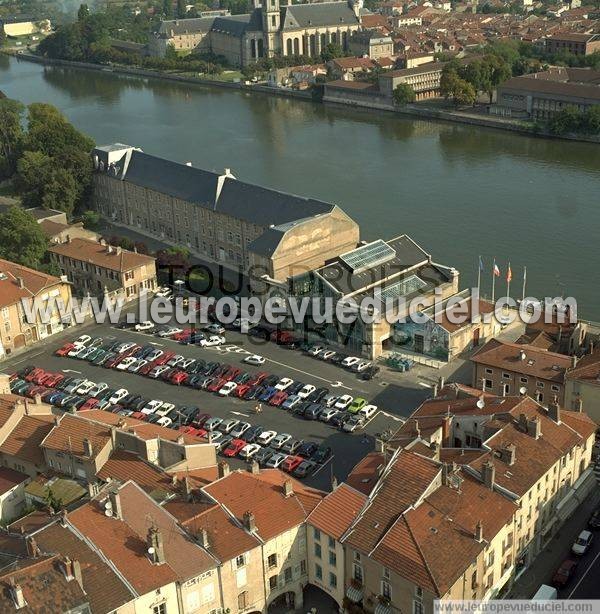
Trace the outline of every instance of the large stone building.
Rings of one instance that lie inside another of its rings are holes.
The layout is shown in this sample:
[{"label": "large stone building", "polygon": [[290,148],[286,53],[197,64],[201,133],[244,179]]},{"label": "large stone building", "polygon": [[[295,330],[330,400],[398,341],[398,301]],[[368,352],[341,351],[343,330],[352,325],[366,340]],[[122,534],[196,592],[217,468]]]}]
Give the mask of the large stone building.
[{"label": "large stone building", "polygon": [[223,56],[233,65],[243,66],[265,57],[298,55],[317,56],[329,43],[337,43],[347,50],[350,34],[360,28],[360,19],[363,11],[362,0],[349,0],[345,2],[322,2],[311,4],[298,4],[280,5],[280,0],[266,0],[262,6],[257,1],[251,14],[200,18],[166,21],[162,22],[156,34],[150,38],[149,47],[151,55],[164,56],[169,45],[178,51],[208,52]]},{"label": "large stone building", "polygon": [[568,106],[574,106],[581,111],[593,106],[600,105],[600,71],[578,68],[554,67],[546,71],[511,78],[499,86],[497,92],[497,105],[491,107],[491,112],[498,115],[533,118],[534,119],[548,119]]},{"label": "large stone building", "polygon": [[234,269],[247,271],[251,267],[255,276],[284,281],[292,274],[322,266],[326,260],[355,247],[359,239],[359,226],[335,204],[288,194],[237,180],[227,168],[221,175],[149,155],[125,144],[96,148],[93,153],[95,169],[94,200],[96,208],[110,220],[165,241],[185,246],[200,257]]},{"label": "large stone building", "polygon": [[600,34],[568,33],[562,34],[555,34],[547,38],[545,42],[546,51],[553,54],[566,53],[577,55],[587,55],[600,50]]}]

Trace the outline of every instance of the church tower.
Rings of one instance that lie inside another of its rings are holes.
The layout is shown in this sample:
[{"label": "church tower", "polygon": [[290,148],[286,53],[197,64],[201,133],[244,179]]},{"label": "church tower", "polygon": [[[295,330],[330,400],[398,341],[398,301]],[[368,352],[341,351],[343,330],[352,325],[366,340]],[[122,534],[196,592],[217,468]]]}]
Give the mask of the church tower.
[{"label": "church tower", "polygon": [[281,37],[280,33],[281,25],[281,13],[280,0],[263,0],[262,11],[264,40],[267,57],[272,57],[281,51]]}]

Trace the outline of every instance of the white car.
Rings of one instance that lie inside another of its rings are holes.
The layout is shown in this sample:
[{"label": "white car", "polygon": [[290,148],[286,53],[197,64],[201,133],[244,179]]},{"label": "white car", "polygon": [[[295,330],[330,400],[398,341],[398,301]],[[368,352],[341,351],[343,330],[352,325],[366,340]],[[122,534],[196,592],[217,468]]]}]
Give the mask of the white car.
[{"label": "white car", "polygon": [[160,408],[157,409],[154,413],[164,417],[168,415],[175,409],[175,405],[173,403],[163,402]]},{"label": "white car", "polygon": [[326,350],[319,355],[319,358],[323,360],[330,360],[337,353],[333,350]]},{"label": "white car", "polygon": [[95,351],[95,347],[88,346],[84,346],[82,350],[81,351],[77,353],[77,358],[82,360],[87,358],[91,353]]},{"label": "white car", "polygon": [[204,429],[210,432],[211,431],[216,431],[220,425],[223,421],[223,419],[218,417],[212,417],[208,421],[207,420],[203,426]]},{"label": "white car", "polygon": [[323,346],[317,345],[308,350],[308,354],[312,356],[317,356],[326,349]]},{"label": "white car", "polygon": [[181,355],[176,355],[168,361],[167,364],[170,367],[175,367],[179,365],[183,362],[185,361],[185,357]]},{"label": "white car", "polygon": [[217,443],[224,436],[223,433],[216,431],[213,430],[208,432],[208,439],[209,443]]},{"label": "white car", "polygon": [[159,349],[155,349],[157,350],[154,350],[148,355],[146,359],[148,362],[152,362],[156,360],[162,356],[164,352]]},{"label": "white car", "polygon": [[79,344],[77,345],[76,345],[69,351],[67,355],[70,357],[75,357],[82,353],[87,348],[83,345]]},{"label": "white car", "polygon": [[224,333],[225,331],[224,327],[222,325],[215,323],[214,323],[209,325],[204,329],[207,330],[207,331],[216,335],[220,335]]},{"label": "white car", "polygon": [[588,550],[591,545],[593,538],[592,532],[585,530],[581,531],[581,532],[571,548],[572,553],[578,556],[583,556]]},{"label": "white car", "polygon": [[75,340],[72,342],[76,345],[84,345],[88,344],[91,340],[91,336],[83,334]]},{"label": "white car", "polygon": [[293,380],[289,378],[283,378],[279,380],[279,382],[275,385],[275,389],[279,391],[283,391],[290,387],[293,383]]},{"label": "white car", "polygon": [[156,289],[158,290],[156,291],[155,296],[160,297],[169,298],[172,294],[172,289],[166,286],[163,286]]},{"label": "white car", "polygon": [[155,367],[150,371],[149,376],[150,378],[157,379],[164,372],[170,368],[169,366],[165,365],[160,365]]},{"label": "white car", "polygon": [[256,441],[259,445],[264,446],[268,445],[277,435],[276,431],[268,430],[263,432],[257,437]]},{"label": "white car", "polygon": [[108,388],[108,384],[103,382],[98,382],[89,392],[89,393],[91,397],[95,397],[100,394],[105,390]]},{"label": "white car", "polygon": [[359,411],[357,415],[362,416],[367,420],[371,419],[375,414],[379,408],[375,405],[371,404],[365,406],[360,410]]},{"label": "white car", "polygon": [[137,362],[137,359],[133,357],[129,357],[125,358],[117,364],[116,369],[118,370],[122,370],[122,371],[126,370],[130,367]]},{"label": "white car", "polygon": [[236,438],[240,438],[251,426],[251,424],[247,422],[242,422],[237,423],[239,424],[235,426],[235,428],[231,430],[230,434],[234,437]]},{"label": "white car", "polygon": [[296,395],[302,399],[305,399],[316,390],[316,387],[312,385],[308,384],[304,385]]},{"label": "white car", "polygon": [[230,381],[226,383],[218,390],[218,395],[223,396],[229,396],[237,387],[237,383]]},{"label": "white car", "polygon": [[351,367],[356,364],[360,362],[361,362],[361,358],[354,356],[348,356],[341,362],[341,366],[346,367]]},{"label": "white car", "polygon": [[287,457],[287,455],[282,453],[276,453],[271,456],[265,464],[266,467],[271,468],[278,468],[283,462]]},{"label": "white car", "polygon": [[275,449],[279,449],[288,441],[293,438],[291,435],[286,433],[276,435],[270,443],[270,447]]},{"label": "white car", "polygon": [[264,357],[254,354],[256,355],[251,355],[244,358],[243,362],[249,364],[257,366],[263,365],[265,363],[266,359]]},{"label": "white car", "polygon": [[338,410],[332,407],[328,407],[330,408],[324,408],[321,412],[318,417],[319,420],[323,422],[329,422],[333,416],[337,414]]},{"label": "white car", "polygon": [[179,368],[185,370],[196,362],[196,359],[192,358],[188,358],[179,364]]},{"label": "white car", "polygon": [[162,338],[169,337],[178,333],[182,332],[182,328],[172,327],[167,327],[157,333],[157,336]]},{"label": "white car", "polygon": [[243,447],[239,454],[240,458],[251,459],[261,448],[260,444],[254,443],[250,443]]},{"label": "white car", "polygon": [[201,339],[199,345],[202,347],[213,347],[225,344],[226,340],[224,336],[218,335],[212,335],[205,339]]},{"label": "white car", "polygon": [[132,342],[125,342],[121,344],[116,348],[116,353],[120,354],[125,352],[133,348],[136,344]]},{"label": "white car", "polygon": [[139,323],[134,326],[134,330],[141,332],[152,330],[155,326],[153,322],[149,321],[145,321]]},{"label": "white car", "polygon": [[95,387],[95,383],[89,380],[86,380],[77,388],[76,393],[81,395],[85,395],[89,394],[91,390]]},{"label": "white car", "polygon": [[129,372],[136,373],[144,366],[149,363],[148,362],[148,361],[144,359],[136,359],[136,360],[135,364],[132,364],[128,369]]},{"label": "white car", "polygon": [[219,429],[220,430],[225,433],[229,434],[239,423],[239,421],[235,419],[229,419],[224,421],[220,424]]},{"label": "white car", "polygon": [[111,404],[116,404],[118,403],[129,394],[128,390],[123,388],[119,389],[110,397],[109,402]]},{"label": "white car", "polygon": [[353,397],[349,395],[346,394],[339,397],[337,401],[334,406],[335,408],[339,410],[343,410],[347,408],[352,402],[353,401]]},{"label": "white car", "polygon": [[159,400],[151,400],[142,408],[141,412],[147,415],[150,415],[154,413],[159,409],[160,409],[163,404],[163,402]]},{"label": "white car", "polygon": [[169,427],[172,423],[172,422],[171,418],[164,416],[163,416],[155,423],[157,424],[164,427]]}]

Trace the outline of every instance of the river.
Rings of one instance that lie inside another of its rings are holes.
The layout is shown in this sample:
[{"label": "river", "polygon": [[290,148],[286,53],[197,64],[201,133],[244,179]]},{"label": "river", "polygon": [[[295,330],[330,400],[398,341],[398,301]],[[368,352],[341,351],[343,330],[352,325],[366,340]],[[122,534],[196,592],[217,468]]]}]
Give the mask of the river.
[{"label": "river", "polygon": [[[56,105],[73,123],[101,144],[120,142],[141,147],[147,152],[214,170],[230,168],[238,178],[291,192],[335,202],[361,224],[363,238],[390,237],[407,232],[438,261],[460,269],[463,287],[476,282],[478,255],[483,256],[482,293],[490,293],[492,260],[495,256],[504,278],[509,260],[513,268],[512,296],[521,296],[523,267],[527,266],[527,294],[538,296],[563,294],[577,298],[581,316],[600,320],[600,145],[527,137],[491,129],[416,120],[349,109],[333,108],[298,100],[77,69],[46,67],[0,55],[0,91],[26,103],[41,101]],[[504,279],[497,283],[497,290],[506,290]]]}]

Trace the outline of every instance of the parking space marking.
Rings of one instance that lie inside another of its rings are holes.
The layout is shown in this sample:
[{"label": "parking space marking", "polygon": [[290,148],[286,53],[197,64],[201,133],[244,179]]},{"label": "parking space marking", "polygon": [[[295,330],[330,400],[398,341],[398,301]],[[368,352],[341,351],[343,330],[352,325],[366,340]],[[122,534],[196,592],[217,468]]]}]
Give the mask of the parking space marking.
[{"label": "parking space marking", "polygon": [[65,373],[70,373],[81,374],[81,372],[76,370],[67,369],[63,369],[61,370]]},{"label": "parking space marking", "polygon": [[249,415],[242,412],[235,411],[231,410],[230,413],[234,414],[234,415],[246,417],[250,417]]},{"label": "parking space marking", "polygon": [[36,353],[29,355],[26,357],[11,363],[13,366],[30,360],[35,357],[45,353],[45,351],[41,351]]},{"label": "parking space marking", "polygon": [[313,378],[318,379],[327,383],[333,386],[333,384],[340,384],[338,387],[344,388],[348,390],[352,390],[352,387],[347,386],[340,382],[332,382],[332,381],[317,375],[302,370],[287,364],[268,358],[266,358],[267,362],[271,362],[287,369],[293,370]]},{"label": "parking space marking", "polygon": [[332,455],[326,462],[321,464],[319,467],[312,475],[315,476],[327,465],[330,463],[332,463],[335,456],[336,455]]},{"label": "parking space marking", "polygon": [[600,556],[600,552],[598,552],[586,570],[577,583],[573,588],[569,595],[568,594],[567,599],[571,599],[572,595],[573,595],[594,565]]},{"label": "parking space marking", "polygon": [[423,382],[418,382],[419,385],[425,388],[429,388],[428,389],[432,388],[431,384],[430,384]]},{"label": "parking space marking", "polygon": [[378,412],[393,420],[404,423],[405,421],[403,418],[393,415],[385,411],[381,410],[382,411]]}]

